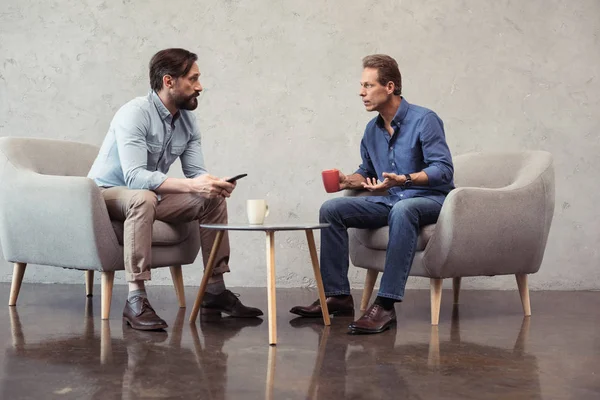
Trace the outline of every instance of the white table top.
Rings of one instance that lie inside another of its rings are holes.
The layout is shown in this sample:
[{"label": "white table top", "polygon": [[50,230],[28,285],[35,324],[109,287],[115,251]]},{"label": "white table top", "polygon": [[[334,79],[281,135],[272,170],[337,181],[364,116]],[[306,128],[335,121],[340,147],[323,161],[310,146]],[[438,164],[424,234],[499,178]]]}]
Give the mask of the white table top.
[{"label": "white table top", "polygon": [[326,223],[267,223],[260,225],[253,225],[246,223],[231,223],[227,224],[200,224],[200,227],[207,229],[222,230],[252,231],[286,231],[329,228],[330,224]]}]

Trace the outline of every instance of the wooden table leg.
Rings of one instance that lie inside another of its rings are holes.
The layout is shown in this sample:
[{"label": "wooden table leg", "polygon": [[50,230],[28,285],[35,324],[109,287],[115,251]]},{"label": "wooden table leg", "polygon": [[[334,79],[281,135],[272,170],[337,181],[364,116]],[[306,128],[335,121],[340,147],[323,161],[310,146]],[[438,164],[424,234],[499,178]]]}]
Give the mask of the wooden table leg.
[{"label": "wooden table leg", "polygon": [[189,321],[194,324],[200,311],[201,304],[205,293],[208,282],[208,280],[212,274],[213,269],[216,261],[216,257],[224,234],[223,230],[217,231],[215,240],[207,263],[196,299],[189,320]]},{"label": "wooden table leg", "polygon": [[320,271],[319,263],[314,239],[313,231],[309,229],[305,230],[311,258],[315,278],[318,290],[320,302],[323,314],[323,320],[325,325],[328,326],[330,325],[330,318],[326,301],[322,279]]},{"label": "wooden table leg", "polygon": [[268,306],[269,332],[269,345],[276,345],[277,341],[276,309],[275,273],[275,256],[274,235],[274,231],[266,231],[266,247],[267,269],[267,284]]}]

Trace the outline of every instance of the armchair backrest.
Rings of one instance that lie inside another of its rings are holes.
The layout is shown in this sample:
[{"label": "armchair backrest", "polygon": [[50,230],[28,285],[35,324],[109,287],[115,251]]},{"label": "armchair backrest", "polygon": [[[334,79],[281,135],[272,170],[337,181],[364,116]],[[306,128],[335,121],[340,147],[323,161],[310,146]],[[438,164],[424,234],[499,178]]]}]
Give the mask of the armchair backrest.
[{"label": "armchair backrest", "polygon": [[509,187],[521,187],[536,179],[552,166],[552,155],[544,151],[526,151],[522,152],[502,152],[468,153],[454,157],[454,164],[455,170],[454,179],[456,187],[478,187],[495,189]]},{"label": "armchair backrest", "polygon": [[23,169],[45,175],[68,176],[86,176],[99,150],[97,146],[81,143],[59,140],[31,138],[1,137],[0,142],[0,162],[10,162],[16,169]]}]

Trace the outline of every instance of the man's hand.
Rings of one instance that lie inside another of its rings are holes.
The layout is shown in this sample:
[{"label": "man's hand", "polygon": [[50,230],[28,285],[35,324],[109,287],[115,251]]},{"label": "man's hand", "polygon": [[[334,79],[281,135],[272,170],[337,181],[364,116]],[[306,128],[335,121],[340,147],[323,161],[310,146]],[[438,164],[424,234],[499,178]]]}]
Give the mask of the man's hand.
[{"label": "man's hand", "polygon": [[366,178],[366,183],[361,184],[366,190],[373,191],[387,190],[394,186],[403,184],[406,178],[393,173],[385,173],[385,172],[381,175],[385,178],[383,182],[378,182],[377,178]]},{"label": "man's hand", "polygon": [[235,183],[229,183],[224,180],[228,178],[222,179],[218,178],[209,174],[204,174],[192,179],[191,180],[191,192],[196,193],[208,198],[224,197],[228,198],[236,186]]},{"label": "man's hand", "polygon": [[348,188],[348,177],[340,171],[339,172],[339,182],[340,190],[343,190]]}]

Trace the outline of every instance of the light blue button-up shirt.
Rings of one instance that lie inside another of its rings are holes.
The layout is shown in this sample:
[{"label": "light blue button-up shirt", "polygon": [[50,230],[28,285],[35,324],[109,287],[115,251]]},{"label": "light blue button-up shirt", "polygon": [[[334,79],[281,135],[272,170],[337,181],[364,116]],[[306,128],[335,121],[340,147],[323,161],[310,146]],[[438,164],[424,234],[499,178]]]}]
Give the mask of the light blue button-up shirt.
[{"label": "light blue button-up shirt", "polygon": [[446,141],[442,120],[432,111],[423,107],[409,104],[403,97],[399,107],[391,123],[394,133],[390,136],[384,126],[382,116],[377,116],[368,123],[361,143],[361,151],[362,163],[356,173],[360,174],[365,177],[376,178],[383,181],[383,171],[398,174],[410,174],[423,171],[428,175],[428,186],[414,186],[404,189],[396,185],[388,190],[390,196],[372,196],[365,198],[370,201],[386,204],[390,206],[403,199],[415,197],[426,197],[442,204],[447,194],[454,188],[453,179],[453,164],[451,154]]},{"label": "light blue button-up shirt", "polygon": [[138,97],[123,105],[115,114],[97,157],[87,176],[103,187],[126,186],[131,189],[143,189],[156,190],[167,178],[167,172],[175,160],[180,157],[184,174],[188,179],[207,173],[201,149],[201,140],[195,117],[191,111],[181,110],[173,117],[153,90],[145,97]]}]

